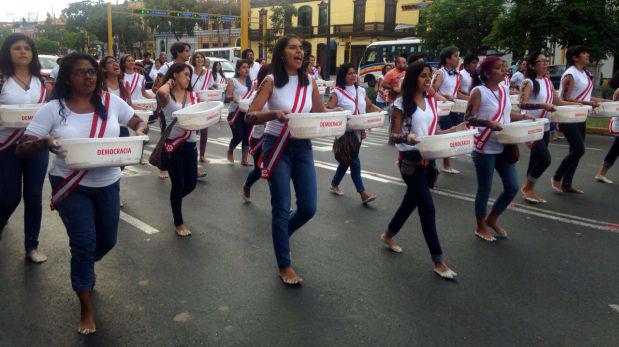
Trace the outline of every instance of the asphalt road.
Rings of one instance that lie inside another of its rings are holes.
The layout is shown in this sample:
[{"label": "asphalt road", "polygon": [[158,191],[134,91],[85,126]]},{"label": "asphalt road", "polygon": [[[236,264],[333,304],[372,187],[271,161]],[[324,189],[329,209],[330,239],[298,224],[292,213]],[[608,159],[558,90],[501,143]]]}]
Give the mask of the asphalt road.
[{"label": "asphalt road", "polygon": [[[285,288],[278,279],[271,239],[269,192],[265,181],[258,182],[252,192],[253,204],[244,205],[239,192],[249,168],[227,164],[224,159],[230,132],[225,122],[211,129],[207,155],[213,162],[204,166],[209,175],[184,202],[184,217],[194,235],[181,239],[174,234],[168,198],[170,183],[157,177],[155,169],[147,165],[127,168],[122,179],[123,207],[117,245],[97,266],[96,304],[98,333],[91,337],[79,337],[73,329],[79,317],[78,302],[70,287],[68,238],[58,215],[45,208],[40,242],[50,260],[39,266],[23,260],[22,207],[18,209],[0,239],[0,345],[294,345],[469,345],[581,345],[616,346],[619,339],[619,184],[607,185],[594,182],[592,177],[611,143],[611,138],[590,136],[587,140],[587,150],[574,182],[587,193],[579,196],[551,193],[549,177],[567,151],[566,142],[555,142],[551,147],[554,163],[540,181],[538,192],[549,201],[543,206],[527,206],[519,195],[501,220],[510,238],[490,245],[473,237],[475,178],[470,156],[454,159],[454,166],[463,172],[459,175],[441,175],[434,195],[439,233],[448,264],[459,274],[457,282],[442,281],[434,274],[417,215],[413,214],[397,238],[405,253],[390,254],[377,239],[400,203],[405,189],[395,169],[395,149],[387,145],[385,130],[373,131],[361,153],[366,188],[379,197],[371,207],[363,207],[348,175],[340,185],[347,194],[341,198],[327,192],[335,167],[328,140],[314,140],[317,178],[319,183],[318,211],[314,219],[296,233],[291,242],[293,263],[305,281],[300,289]],[[528,159],[528,150],[521,146],[522,160],[517,169],[522,180]],[[619,170],[615,169],[608,176],[619,183]],[[492,197],[497,195],[501,185],[497,177]],[[150,149],[160,133],[152,131]],[[45,201],[51,192],[46,182]]]}]

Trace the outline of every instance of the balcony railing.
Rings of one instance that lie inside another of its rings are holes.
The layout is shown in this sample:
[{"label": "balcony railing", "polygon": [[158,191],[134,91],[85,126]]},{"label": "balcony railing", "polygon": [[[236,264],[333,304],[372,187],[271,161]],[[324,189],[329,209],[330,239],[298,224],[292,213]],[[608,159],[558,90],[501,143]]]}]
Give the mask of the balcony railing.
[{"label": "balcony railing", "polygon": [[[372,23],[352,24],[336,25],[332,25],[332,35],[341,37],[376,36],[383,36],[397,38],[401,37],[414,36],[415,32],[413,28],[395,31],[395,24],[388,24],[376,22]],[[327,33],[327,26],[298,26],[284,29],[285,34],[296,34],[302,38],[325,37]],[[249,29],[249,39],[253,41],[259,41],[263,39],[261,29]],[[267,29],[267,39],[280,35],[282,33],[277,33],[272,29]]]}]

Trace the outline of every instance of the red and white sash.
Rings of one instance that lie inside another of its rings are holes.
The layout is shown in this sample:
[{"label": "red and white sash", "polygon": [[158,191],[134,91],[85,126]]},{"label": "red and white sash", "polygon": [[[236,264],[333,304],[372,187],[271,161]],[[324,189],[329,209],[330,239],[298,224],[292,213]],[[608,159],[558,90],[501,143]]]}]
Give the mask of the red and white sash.
[{"label": "red and white sash", "polygon": [[[507,101],[507,97],[505,91],[500,85],[498,91],[499,92],[498,103],[498,109],[496,114],[492,117],[491,121],[497,122],[502,120]],[[475,134],[474,139],[476,149],[481,151],[484,147],[489,139],[492,131],[489,127],[485,127],[481,134]],[[493,92],[489,89],[492,94]]]},{"label": "red and white sash", "polygon": [[433,113],[433,119],[428,130],[428,136],[430,136],[434,135],[436,131],[436,127],[438,120],[438,111],[437,100],[433,97],[427,94],[426,99]]},{"label": "red and white sash", "polygon": [[127,81],[125,81],[125,88],[126,88],[128,92],[130,97],[134,95],[133,94],[137,86],[139,79],[139,74],[134,72],[134,74],[131,83],[130,83]]},{"label": "red and white sash", "polygon": [[[86,175],[89,170],[79,170],[75,171],[72,171],[70,175],[65,178],[60,184],[53,189],[50,206],[53,211],[58,204],[68,196],[79,184]],[[101,121],[99,126],[99,118],[98,110],[94,110],[89,137],[90,138],[102,138],[105,133],[107,122],[107,118]],[[110,93],[105,92],[104,101],[104,106],[106,111],[109,109]],[[97,133],[97,127],[99,128]]]},{"label": "red and white sash", "polygon": [[[164,150],[169,154],[173,152],[187,141],[191,137],[192,131],[188,130],[181,135],[175,138],[166,140],[164,146]],[[194,92],[189,92],[189,96],[191,104],[194,104],[200,101],[198,94]]]},{"label": "red and white sash", "polygon": [[[4,143],[0,143],[0,151],[2,151],[6,149],[15,143],[21,138],[25,131],[25,129],[14,129]],[[40,97],[37,103],[40,104],[45,102],[46,96],[46,90],[43,83],[41,83],[40,93]]]},{"label": "red and white sash", "polygon": [[[233,127],[234,127],[237,119],[241,112],[237,104],[237,108],[233,115],[228,119],[228,123]],[[254,81],[251,88],[248,88],[248,91],[243,95],[242,99],[245,99],[251,96],[251,95],[255,89],[255,81]]]},{"label": "red and white sash", "polygon": [[355,106],[355,111],[354,109],[353,115],[359,115],[360,113],[360,111],[358,107],[357,100],[350,95],[347,91],[336,86],[333,89],[338,91],[339,92],[344,96],[353,102]]},{"label": "red and white sash", "polygon": [[588,73],[584,72],[588,82],[587,85],[587,86],[583,91],[582,93],[577,96],[576,95],[576,100],[580,101],[584,101],[584,99],[589,92],[590,92],[593,87],[593,85]]},{"label": "red and white sash", "polygon": [[253,126],[251,131],[249,135],[249,150],[251,155],[254,156],[258,153],[261,148],[264,138],[264,134],[259,138],[255,138],[253,137],[254,131],[255,126]]},{"label": "red and white sash", "polygon": [[[553,99],[553,95],[551,85],[551,83],[548,77],[544,77],[543,82],[544,80],[545,87],[544,85],[547,94],[546,95],[545,103],[548,104],[552,103]],[[530,141],[532,142],[527,142],[526,144],[529,148],[533,148],[537,142],[538,141]],[[540,118],[545,118],[548,112],[545,108],[541,112],[539,119]]]},{"label": "red and white sash", "polygon": [[[258,164],[261,169],[261,178],[265,179],[269,179],[272,173],[275,169],[285,149],[290,138],[290,130],[287,123],[284,124],[275,142],[274,146],[266,159],[260,158]],[[307,86],[302,86],[300,80],[298,83],[294,101],[291,111],[292,114],[303,110],[304,106],[305,106]]]},{"label": "red and white sash", "polygon": [[613,130],[615,122],[617,121],[617,118],[611,118],[609,121],[608,128],[609,134],[613,136],[619,136],[619,131],[615,131]]},{"label": "red and white sash", "polygon": [[192,87],[195,91],[196,89],[195,87],[199,80],[201,75],[204,73],[206,74],[204,79],[199,89],[197,90],[205,90],[205,88],[209,81],[211,77],[211,70],[209,69],[204,69],[203,72],[197,77],[196,81]]}]

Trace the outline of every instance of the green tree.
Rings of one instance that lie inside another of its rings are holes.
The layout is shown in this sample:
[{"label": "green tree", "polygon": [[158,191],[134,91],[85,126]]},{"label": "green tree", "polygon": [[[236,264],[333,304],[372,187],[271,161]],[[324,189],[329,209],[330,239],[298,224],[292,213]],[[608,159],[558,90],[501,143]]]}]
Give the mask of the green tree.
[{"label": "green tree", "polygon": [[0,46],[3,44],[5,39],[12,33],[10,29],[6,28],[1,28],[0,31]]},{"label": "green tree", "polygon": [[[196,20],[190,19],[180,19],[160,17],[148,16],[146,19],[146,23],[153,31],[166,32],[171,32],[175,37],[179,41],[183,35],[193,35]],[[170,10],[192,12],[196,11],[197,5],[197,0],[144,0],[144,7],[150,9],[165,9]]]},{"label": "green tree", "polygon": [[278,5],[273,6],[271,10],[270,21],[270,25],[274,33],[283,34],[287,32],[292,26],[292,17],[296,17],[298,12],[296,7],[289,3],[281,1],[276,4]]},{"label": "green tree", "polygon": [[491,32],[493,20],[502,14],[504,10],[504,0],[435,0],[430,6],[421,10],[418,31],[425,47],[431,50],[437,51],[449,45],[455,45],[464,53],[476,53],[488,48],[482,40]]},{"label": "green tree", "polygon": [[60,45],[58,41],[54,41],[49,39],[45,37],[39,37],[35,40],[35,44],[37,48],[39,54],[46,54],[55,55],[59,54],[59,51]]}]

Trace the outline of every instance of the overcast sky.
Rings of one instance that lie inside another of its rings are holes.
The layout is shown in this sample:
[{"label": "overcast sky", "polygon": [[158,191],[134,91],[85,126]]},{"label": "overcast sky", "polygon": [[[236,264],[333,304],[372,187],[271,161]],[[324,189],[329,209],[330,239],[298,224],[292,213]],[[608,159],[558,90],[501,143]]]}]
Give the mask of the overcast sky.
[{"label": "overcast sky", "polygon": [[[82,0],[2,0],[2,5],[0,5],[0,21],[3,21],[7,22],[20,20],[22,17],[31,20],[37,20],[37,14],[38,16],[38,20],[45,20],[47,13],[55,13],[58,17],[61,12],[69,3],[81,1]],[[118,1],[112,0],[106,0],[106,2],[111,2],[115,3]],[[117,2],[121,4],[122,0]]]}]

